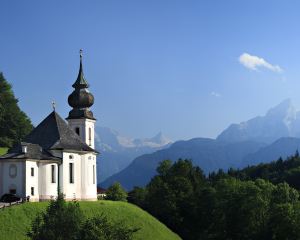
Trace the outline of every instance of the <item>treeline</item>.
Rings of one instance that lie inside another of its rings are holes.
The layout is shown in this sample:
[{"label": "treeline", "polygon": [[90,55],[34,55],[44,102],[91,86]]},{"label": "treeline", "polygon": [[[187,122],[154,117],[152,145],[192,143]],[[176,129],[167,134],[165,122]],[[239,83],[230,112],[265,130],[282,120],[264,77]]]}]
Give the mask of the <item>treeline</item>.
[{"label": "treeline", "polygon": [[200,168],[195,166],[188,160],[179,160],[173,164],[167,160],[162,162],[157,169],[158,173],[145,188],[136,187],[129,193],[128,201],[138,205],[159,219],[184,239],[196,240],[201,239],[231,240],[246,239],[250,240],[269,239],[300,239],[300,204],[298,191],[285,182],[280,182],[280,179],[285,179],[281,175],[289,176],[288,172],[298,168],[300,160],[297,155],[285,161],[280,160],[270,164],[266,164],[239,170],[231,170],[226,173],[220,171],[206,177]]},{"label": "treeline", "polygon": [[24,112],[19,108],[18,104],[18,99],[15,98],[11,85],[7,82],[2,73],[0,71],[0,147],[5,147],[9,148],[20,141],[31,131],[33,127],[30,120]]},{"label": "treeline", "polygon": [[300,162],[299,153],[297,150],[295,154],[296,155],[288,157],[285,161],[281,157],[276,161],[269,163],[262,163],[258,165],[254,166],[249,166],[241,170],[229,169],[226,174],[221,170],[216,173],[214,172],[209,175],[209,178],[214,181],[220,178],[223,178],[228,176],[236,178],[242,180],[254,180],[259,178],[270,181],[274,184],[276,184],[284,182],[288,183],[291,187],[296,188],[299,192],[300,188]]}]

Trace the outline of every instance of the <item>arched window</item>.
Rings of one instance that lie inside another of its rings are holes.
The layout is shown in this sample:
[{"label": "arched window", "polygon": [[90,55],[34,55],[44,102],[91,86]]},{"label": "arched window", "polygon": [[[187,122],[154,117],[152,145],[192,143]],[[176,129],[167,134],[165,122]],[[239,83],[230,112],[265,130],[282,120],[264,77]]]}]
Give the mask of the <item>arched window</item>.
[{"label": "arched window", "polygon": [[92,140],[91,135],[91,128],[89,128],[89,146],[91,146],[91,138]]},{"label": "arched window", "polygon": [[77,127],[76,126],[75,131],[77,134],[78,135],[80,136],[80,129],[81,128]]},{"label": "arched window", "polygon": [[95,165],[93,165],[93,184],[95,184]]},{"label": "arched window", "polygon": [[72,185],[74,182],[74,163],[69,163],[69,181]]},{"label": "arched window", "polygon": [[56,183],[56,170],[55,165],[51,165],[51,183]]}]

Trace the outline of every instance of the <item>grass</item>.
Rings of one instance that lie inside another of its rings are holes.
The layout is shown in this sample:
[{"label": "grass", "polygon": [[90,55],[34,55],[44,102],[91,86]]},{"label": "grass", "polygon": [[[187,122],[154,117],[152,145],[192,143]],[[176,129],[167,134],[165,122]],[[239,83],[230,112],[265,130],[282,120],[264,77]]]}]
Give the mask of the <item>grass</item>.
[{"label": "grass", "polygon": [[[129,226],[141,228],[134,236],[134,240],[175,240],[181,238],[152,216],[135,205],[123,202],[101,201],[96,202],[79,202],[81,208],[86,216],[89,217],[99,214],[104,213],[111,221],[116,222],[122,221]],[[45,210],[48,204],[47,202],[40,202],[36,203],[27,203],[2,210],[0,210],[0,240],[10,240],[19,239],[17,240],[27,239],[25,235],[31,224],[32,219],[34,219],[37,213]]]},{"label": "grass", "polygon": [[6,154],[8,149],[9,148],[0,147],[0,156]]}]

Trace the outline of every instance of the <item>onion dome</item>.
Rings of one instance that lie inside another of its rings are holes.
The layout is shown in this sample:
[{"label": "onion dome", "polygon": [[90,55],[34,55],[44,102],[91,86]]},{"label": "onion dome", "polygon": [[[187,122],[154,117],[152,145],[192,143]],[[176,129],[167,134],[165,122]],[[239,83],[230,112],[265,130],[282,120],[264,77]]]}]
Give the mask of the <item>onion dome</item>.
[{"label": "onion dome", "polygon": [[83,73],[82,60],[82,50],[80,50],[80,66],[78,75],[77,79],[73,85],[74,91],[69,95],[68,100],[69,105],[73,108],[69,113],[69,115],[67,119],[86,118],[94,119],[93,114],[89,109],[94,103],[94,96],[90,93],[88,89],[89,85],[85,78]]}]

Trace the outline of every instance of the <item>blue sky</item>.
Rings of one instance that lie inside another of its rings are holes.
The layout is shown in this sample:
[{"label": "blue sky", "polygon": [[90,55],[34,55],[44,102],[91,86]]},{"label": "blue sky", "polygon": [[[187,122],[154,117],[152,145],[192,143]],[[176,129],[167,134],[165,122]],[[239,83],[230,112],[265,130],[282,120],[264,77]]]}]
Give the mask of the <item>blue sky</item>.
[{"label": "blue sky", "polygon": [[3,0],[0,4],[0,70],[12,85],[21,107],[29,116],[36,125],[51,112],[51,101],[55,99],[60,116],[66,117],[70,108],[67,103],[67,98],[72,90],[71,86],[77,77],[80,47],[84,50],[84,72],[96,101],[92,109],[100,126],[108,126],[132,137],[149,137],[161,131],[173,139],[186,139],[194,137],[214,137],[231,123],[246,120],[257,115],[263,115],[269,108],[290,97],[296,106],[300,107],[300,1],[218,1],[214,0],[200,1],[153,0],[149,1],[114,1],[21,1]]}]

